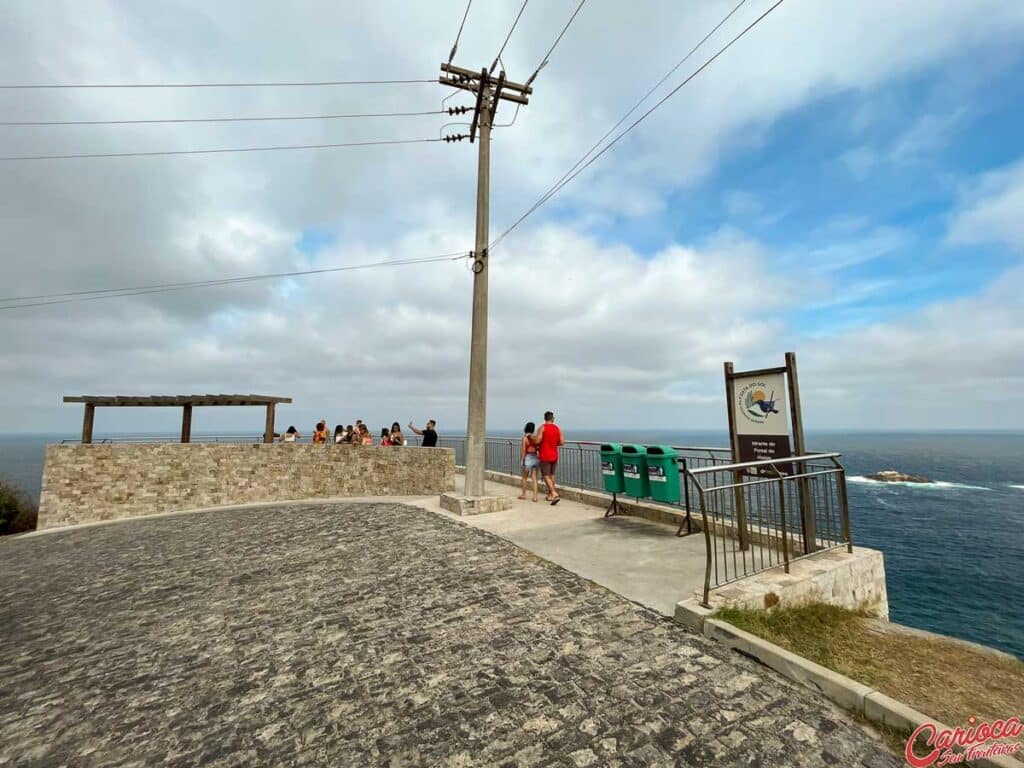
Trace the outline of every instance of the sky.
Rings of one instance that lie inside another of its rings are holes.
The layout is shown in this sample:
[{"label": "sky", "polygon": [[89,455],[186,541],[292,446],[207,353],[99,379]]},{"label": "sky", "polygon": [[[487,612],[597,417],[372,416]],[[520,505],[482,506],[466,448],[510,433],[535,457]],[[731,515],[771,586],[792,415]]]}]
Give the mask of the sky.
[{"label": "sky", "polygon": [[[807,429],[1024,429],[1024,137],[1024,4],[993,0],[811,2],[787,0],[502,240],[490,256],[488,427],[514,428],[552,408],[565,428],[726,429],[723,361],[745,370],[782,364],[785,351],[796,351]],[[278,423],[438,421],[442,432],[465,425],[472,276],[463,258],[443,261],[19,309],[0,301],[0,432],[75,432],[82,408],[60,403],[65,394],[257,393],[290,396]],[[3,298],[336,267],[466,252],[474,246],[477,144],[461,142],[233,154],[0,162]],[[463,0],[281,3],[235,1],[146,3],[6,0],[0,34],[0,85],[434,79],[450,50],[465,7]],[[737,4],[651,0],[628,4],[588,0],[538,76],[527,107],[500,105],[491,151],[491,235],[515,221]],[[438,110],[451,89],[429,82],[341,87],[129,89],[0,89],[0,122],[299,115]],[[0,127],[0,156],[105,153],[432,138],[466,129],[434,116],[249,123]],[[529,1],[501,57],[510,79],[522,82],[535,72],[578,0]],[[476,70],[490,65],[522,4],[516,0],[472,4],[453,63]],[[749,0],[623,124],[634,121],[770,6],[765,0]],[[106,409],[97,414],[96,432],[174,430],[181,415],[169,409]],[[253,409],[204,409],[194,414],[194,430],[260,431],[263,414]],[[471,103],[458,93],[446,105]]]}]

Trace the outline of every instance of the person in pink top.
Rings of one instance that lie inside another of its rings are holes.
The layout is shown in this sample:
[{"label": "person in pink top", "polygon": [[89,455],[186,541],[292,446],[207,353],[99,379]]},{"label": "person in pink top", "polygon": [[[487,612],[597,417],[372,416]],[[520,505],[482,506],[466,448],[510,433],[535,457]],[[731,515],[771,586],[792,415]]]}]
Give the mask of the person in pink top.
[{"label": "person in pink top", "polygon": [[554,413],[548,410],[544,415],[544,423],[535,436],[534,441],[538,446],[538,457],[540,461],[541,474],[548,491],[546,499],[551,505],[556,505],[560,501],[560,497],[555,487],[555,473],[559,456],[559,447],[564,444],[564,438],[561,430],[554,422]]}]

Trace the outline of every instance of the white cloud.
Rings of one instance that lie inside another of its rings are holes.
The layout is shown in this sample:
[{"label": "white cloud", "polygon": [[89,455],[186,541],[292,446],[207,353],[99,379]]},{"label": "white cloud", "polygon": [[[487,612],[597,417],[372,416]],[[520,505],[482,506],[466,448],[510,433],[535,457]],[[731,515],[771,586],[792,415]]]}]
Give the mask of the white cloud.
[{"label": "white cloud", "polygon": [[1024,317],[1019,298],[1024,292],[1024,267],[1016,267],[1003,274],[976,297],[938,302],[924,309],[889,322],[866,326],[805,345],[801,363],[801,382],[808,395],[804,397],[809,423],[883,426],[890,429],[911,428],[1020,428],[1021,422],[1014,404],[1024,384]]},{"label": "white cloud", "polygon": [[1024,250],[1024,166],[1024,159],[1005,168],[985,174],[964,196],[952,219],[948,239],[952,244],[966,244],[1004,242],[1018,250]]},{"label": "white cloud", "polygon": [[[787,112],[829,94],[866,90],[935,65],[973,46],[1017,39],[1024,24],[1024,6],[991,1],[944,3],[942,15],[924,1],[895,4],[785,4],[524,226],[495,256],[492,279],[491,424],[515,423],[556,400],[581,423],[720,423],[702,401],[719,392],[722,359],[772,363],[791,339],[783,319],[790,309],[820,298],[821,287],[805,274],[787,280],[766,248],[737,234],[709,243],[669,243],[652,256],[586,235],[585,223],[662,211],[668,193],[698,185],[730,153],[756,146],[765,129]],[[0,357],[5,403],[0,429],[73,429],[78,415],[58,405],[61,394],[83,392],[265,391],[296,396],[295,418],[394,419],[432,415],[450,424],[463,422],[470,273],[456,262],[226,287],[0,313]],[[4,296],[287,271],[309,263],[292,245],[312,225],[338,233],[337,242],[317,255],[317,266],[351,264],[469,249],[473,231],[475,146],[435,144],[396,148],[6,165],[1,179]],[[357,10],[326,2],[283,7],[240,2],[182,2],[172,6],[66,2],[8,4],[0,34],[4,82],[204,81],[434,77],[464,7],[460,1],[363,5]],[[537,81],[535,93],[513,128],[495,131],[492,177],[492,231],[497,232],[540,194],[731,6],[724,2],[683,5],[669,0],[636,6],[611,3],[588,5]],[[0,114],[23,118],[89,119],[328,113],[433,109],[445,92],[438,85],[383,88],[0,92]],[[5,155],[314,143],[437,135],[439,118],[379,121],[2,129]],[[567,1],[528,8],[503,57],[514,77],[526,78],[576,3]],[[506,0],[472,9],[456,61],[471,66],[489,62],[520,3]],[[718,39],[741,28],[763,7],[751,5]],[[244,415],[210,413],[203,418],[249,423]],[[145,414],[146,426],[173,415]],[[549,211],[557,211],[559,224],[542,224]],[[141,417],[103,413],[102,420]]]}]

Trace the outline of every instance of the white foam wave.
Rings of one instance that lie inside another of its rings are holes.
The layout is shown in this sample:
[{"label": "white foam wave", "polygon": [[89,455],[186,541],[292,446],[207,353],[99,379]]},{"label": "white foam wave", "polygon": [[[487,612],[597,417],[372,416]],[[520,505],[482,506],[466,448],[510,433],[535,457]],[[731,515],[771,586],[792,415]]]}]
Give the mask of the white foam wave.
[{"label": "white foam wave", "polygon": [[[923,483],[903,481],[883,481],[860,475],[847,477],[850,482],[862,483],[880,486],[897,486],[934,490],[938,489],[969,490],[976,490],[989,491],[993,489],[987,487],[961,483],[957,483],[945,481],[935,481],[928,483]],[[1011,486],[1023,488],[1024,490],[1024,486]]]},{"label": "white foam wave", "polygon": [[1008,484],[1010,488],[1012,488],[1020,490],[1024,490],[1024,484]]}]

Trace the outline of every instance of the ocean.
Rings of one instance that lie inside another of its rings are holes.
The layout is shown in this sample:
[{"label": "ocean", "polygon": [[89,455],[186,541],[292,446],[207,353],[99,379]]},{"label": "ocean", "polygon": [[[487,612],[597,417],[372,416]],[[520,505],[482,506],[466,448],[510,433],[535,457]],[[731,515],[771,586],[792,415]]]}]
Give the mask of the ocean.
[{"label": "ocean", "polygon": [[[1024,433],[830,433],[809,433],[808,445],[816,451],[838,451],[848,472],[852,536],[856,544],[882,550],[885,555],[891,617],[893,621],[982,643],[1024,657]],[[0,475],[6,476],[38,500],[45,444],[75,435],[0,435]],[[728,443],[724,432],[577,430],[565,425],[567,439],[722,447]],[[883,469],[894,469],[934,479],[934,485],[886,484],[869,481],[866,476]],[[513,435],[518,433],[494,430],[495,435]]]}]

